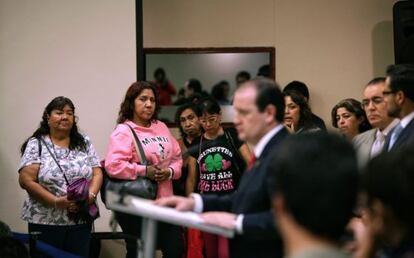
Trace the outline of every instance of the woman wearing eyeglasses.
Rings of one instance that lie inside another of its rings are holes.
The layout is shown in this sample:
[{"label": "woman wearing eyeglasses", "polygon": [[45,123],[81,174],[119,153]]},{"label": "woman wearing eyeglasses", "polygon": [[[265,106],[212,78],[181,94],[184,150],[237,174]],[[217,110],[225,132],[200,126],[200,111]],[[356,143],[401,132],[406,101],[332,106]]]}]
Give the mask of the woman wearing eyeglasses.
[{"label": "woman wearing eyeglasses", "polygon": [[362,108],[361,102],[351,98],[340,100],[340,102],[334,106],[331,113],[332,119],[332,123],[333,127],[338,128],[340,132],[345,136],[347,140],[351,142],[354,137],[360,133],[364,132],[372,128],[369,123],[365,112]]},{"label": "woman wearing eyeglasses", "polygon": [[[224,129],[221,124],[221,110],[219,104],[211,98],[206,98],[201,103],[201,113],[200,122],[205,132],[198,138],[198,143],[188,151],[190,156],[188,166],[189,172],[186,184],[186,194],[197,192],[201,194],[226,194],[234,192],[237,189],[239,182],[250,156],[250,151],[247,144],[238,139],[236,130],[233,128]],[[228,244],[225,238],[203,232],[205,248],[205,258],[216,257],[223,258],[228,257]]]}]

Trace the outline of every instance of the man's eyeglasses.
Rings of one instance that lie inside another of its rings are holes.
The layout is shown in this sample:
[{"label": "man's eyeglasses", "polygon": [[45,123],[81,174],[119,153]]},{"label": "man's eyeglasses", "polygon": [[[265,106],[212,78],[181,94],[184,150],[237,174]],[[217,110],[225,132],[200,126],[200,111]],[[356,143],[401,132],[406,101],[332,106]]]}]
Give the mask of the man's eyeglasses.
[{"label": "man's eyeglasses", "polygon": [[364,108],[365,108],[369,106],[369,105],[371,101],[374,105],[378,105],[384,102],[384,98],[382,97],[377,96],[375,97],[374,97],[370,99],[363,99],[361,103],[363,109]]}]

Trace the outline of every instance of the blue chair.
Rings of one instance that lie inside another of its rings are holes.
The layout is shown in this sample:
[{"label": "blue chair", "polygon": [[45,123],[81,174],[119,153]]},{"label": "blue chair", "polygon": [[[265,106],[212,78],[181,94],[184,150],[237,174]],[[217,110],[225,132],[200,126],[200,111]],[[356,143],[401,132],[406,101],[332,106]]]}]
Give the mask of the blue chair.
[{"label": "blue chair", "polygon": [[33,237],[32,237],[28,234],[13,232],[13,238],[18,240],[30,246],[30,253],[31,255],[36,252],[47,255],[48,257],[55,258],[82,258],[81,256],[75,255],[57,248],[44,242],[40,240],[37,240]]}]

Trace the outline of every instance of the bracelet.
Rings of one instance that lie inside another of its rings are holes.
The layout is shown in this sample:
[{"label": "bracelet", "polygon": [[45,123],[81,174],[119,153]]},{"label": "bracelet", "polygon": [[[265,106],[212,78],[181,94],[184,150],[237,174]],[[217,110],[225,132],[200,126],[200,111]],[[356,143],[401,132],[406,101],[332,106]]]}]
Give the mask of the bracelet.
[{"label": "bracelet", "polygon": [[96,196],[97,198],[96,194],[90,191],[89,194],[90,195],[93,197],[93,200],[96,200]]},{"label": "bracelet", "polygon": [[174,176],[174,169],[171,167],[169,167],[170,173],[169,180],[172,180]]}]

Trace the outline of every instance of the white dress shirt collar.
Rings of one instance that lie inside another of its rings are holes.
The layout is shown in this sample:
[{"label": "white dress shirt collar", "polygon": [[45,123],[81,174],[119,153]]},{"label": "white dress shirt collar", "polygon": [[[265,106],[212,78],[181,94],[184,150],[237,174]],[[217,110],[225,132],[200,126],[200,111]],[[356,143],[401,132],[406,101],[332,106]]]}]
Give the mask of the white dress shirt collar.
[{"label": "white dress shirt collar", "polygon": [[401,121],[397,118],[395,119],[385,128],[380,132],[385,136],[389,135],[387,134]]},{"label": "white dress shirt collar", "polygon": [[254,147],[254,153],[257,159],[261,155],[265,147],[274,135],[276,135],[284,126],[281,124],[279,124],[264,135]]},{"label": "white dress shirt collar", "polygon": [[411,121],[414,117],[414,111],[412,112],[403,118],[402,118],[400,122],[402,127],[405,128]]}]

